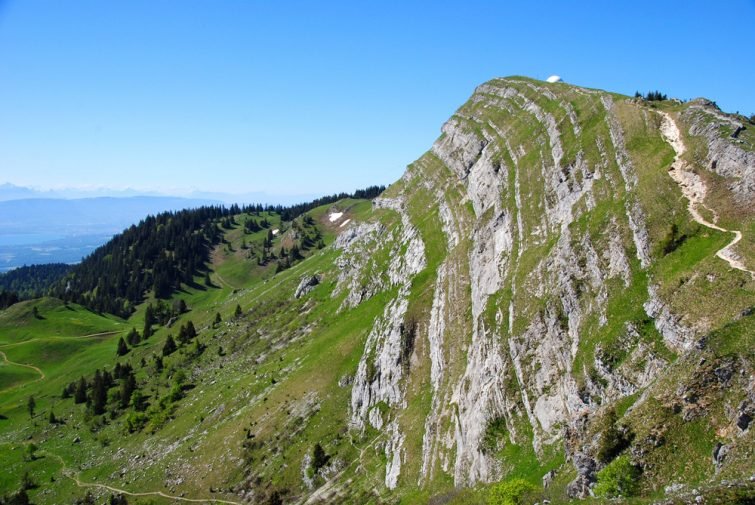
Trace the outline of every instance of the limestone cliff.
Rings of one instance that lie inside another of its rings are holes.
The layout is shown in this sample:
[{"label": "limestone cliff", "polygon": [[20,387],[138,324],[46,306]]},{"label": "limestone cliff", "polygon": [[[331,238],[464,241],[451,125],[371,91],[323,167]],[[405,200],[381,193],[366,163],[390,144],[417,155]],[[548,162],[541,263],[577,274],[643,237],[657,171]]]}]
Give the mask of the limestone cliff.
[{"label": "limestone cliff", "polygon": [[[497,79],[481,85],[445,125],[438,140],[374,206],[399,214],[392,232],[375,235],[373,227],[354,228],[340,246],[345,256],[372,240],[391,251],[382,282],[374,282],[375,271],[343,260],[339,286],[349,291],[345,302],[351,305],[380,290],[391,290],[391,299],[368,337],[351,392],[352,427],[363,430],[366,423],[385,432],[385,485],[392,490],[400,481],[426,488],[448,476],[457,487],[499,480],[512,472],[519,462],[507,460],[511,447],[528,447],[543,469],[571,475],[570,495],[586,497],[602,463],[597,454],[601,433],[593,420],[618,409],[627,430],[653,409],[667,376],[681,384],[695,375],[678,364],[703,353],[705,336],[742,316],[752,304],[755,284],[746,272],[733,270],[721,259],[696,253],[721,237],[693,222],[679,187],[667,173],[676,152],[660,131],[664,113],[645,102],[565,84],[547,84],[521,78]],[[752,223],[754,155],[717,132],[715,122],[736,123],[715,108],[697,101],[668,110],[683,129],[683,138],[707,144],[708,154],[693,168],[717,178],[743,210],[745,222]],[[743,361],[733,393],[740,401],[752,400],[751,362]],[[727,308],[706,314],[712,304],[701,299],[710,295],[730,297]],[[661,470],[643,466],[649,488],[660,486],[652,477]],[[563,450],[575,469],[559,466],[557,453]],[[742,446],[742,457],[751,458],[751,437]],[[709,419],[719,431],[727,422]],[[424,400],[419,410],[407,406]]]}]

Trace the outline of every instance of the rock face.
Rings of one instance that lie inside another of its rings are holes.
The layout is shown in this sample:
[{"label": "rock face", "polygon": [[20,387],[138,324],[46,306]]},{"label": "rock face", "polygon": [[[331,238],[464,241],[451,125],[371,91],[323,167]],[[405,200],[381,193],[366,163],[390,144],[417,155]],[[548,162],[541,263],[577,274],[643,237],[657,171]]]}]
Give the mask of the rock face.
[{"label": "rock face", "polygon": [[295,299],[298,299],[308,293],[313,289],[320,283],[320,278],[316,275],[311,276],[307,276],[303,277],[294,294]]},{"label": "rock face", "polygon": [[[667,257],[662,245],[670,217],[681,223],[691,222],[673,180],[667,175],[672,150],[660,132],[661,115],[640,103],[618,99],[604,92],[515,78],[493,80],[477,88],[472,98],[446,123],[431,150],[409,167],[407,173],[373,204],[381,219],[349,228],[337,240],[339,276],[334,296],[344,296],[343,308],[353,307],[380,293],[390,293],[390,300],[373,323],[352,384],[350,426],[357,431],[372,429],[384,432],[385,484],[391,490],[403,481],[426,487],[449,476],[457,487],[503,479],[517,463],[500,455],[517,446],[545,465],[560,446],[578,473],[568,489],[570,496],[587,496],[602,464],[596,462],[593,426],[585,419],[634,394],[634,410],[643,408],[651,389],[679,355],[693,352],[707,327],[690,323],[696,315],[667,298],[670,282],[656,273]],[[707,141],[711,163],[745,207],[753,201],[755,158],[730,140],[720,140],[700,119],[688,132]],[[408,443],[421,451],[421,463],[415,461],[406,474]],[[702,104],[692,103],[683,114],[715,114]],[[676,195],[661,214],[652,202],[668,199]],[[652,140],[654,152],[637,142],[639,134]],[[750,414],[739,416],[739,425],[749,424]],[[699,276],[698,265],[691,265],[688,275]],[[422,396],[424,408],[411,407]]]},{"label": "rock face", "polygon": [[[706,164],[713,172],[725,178],[728,187],[740,205],[752,212],[755,208],[755,156],[752,145],[748,145],[738,138],[741,132],[745,130],[745,125],[737,118],[723,113],[712,103],[703,99],[697,99],[692,102],[682,115],[682,119],[689,125],[689,134],[703,138],[707,148]],[[732,135],[725,135],[729,131],[733,131]]]}]

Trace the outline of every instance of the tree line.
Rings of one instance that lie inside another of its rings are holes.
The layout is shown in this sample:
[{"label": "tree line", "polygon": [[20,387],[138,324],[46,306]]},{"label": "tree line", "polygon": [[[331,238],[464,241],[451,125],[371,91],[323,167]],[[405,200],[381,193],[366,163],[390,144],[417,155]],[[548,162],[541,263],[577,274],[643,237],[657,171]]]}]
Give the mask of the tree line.
[{"label": "tree line", "polygon": [[72,266],[61,263],[25,266],[14,269],[0,275],[0,310],[20,301],[46,295],[54,284],[71,270]]},{"label": "tree line", "polygon": [[[385,186],[372,186],[350,193],[333,194],[304,203],[289,206],[252,204],[243,206],[205,206],[193,209],[165,212],[148,217],[126,229],[67,271],[59,270],[57,279],[49,290],[49,294],[87,307],[94,311],[110,313],[127,318],[151,290],[159,300],[168,298],[184,284],[194,286],[194,276],[207,276],[211,249],[223,239],[222,229],[234,225],[233,216],[243,213],[258,215],[262,212],[278,213],[283,221],[291,221],[311,209],[346,198],[374,198],[384,190]],[[251,228],[268,224],[265,219],[258,223],[249,223]],[[316,241],[321,238],[310,234],[308,239]],[[283,261],[282,267],[290,266],[291,260]]]},{"label": "tree line", "polygon": [[644,96],[638,91],[636,91],[634,97],[637,98],[642,98],[648,101],[663,101],[668,99],[667,95],[657,90],[653,91],[648,91]]}]

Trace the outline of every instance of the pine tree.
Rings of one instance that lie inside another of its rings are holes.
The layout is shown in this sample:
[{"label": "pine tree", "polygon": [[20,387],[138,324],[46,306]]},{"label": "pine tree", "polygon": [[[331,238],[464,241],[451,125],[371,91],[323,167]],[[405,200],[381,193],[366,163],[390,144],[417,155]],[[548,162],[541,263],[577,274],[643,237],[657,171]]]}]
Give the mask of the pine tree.
[{"label": "pine tree", "polygon": [[186,334],[189,340],[190,339],[194,339],[197,335],[196,330],[191,320],[189,320],[186,324]]},{"label": "pine tree", "polygon": [[49,413],[49,423],[55,425],[53,424],[57,424],[58,421],[55,415],[53,410],[51,409]]},{"label": "pine tree", "polygon": [[131,400],[131,396],[136,389],[136,381],[134,375],[132,371],[126,378],[122,380],[120,394],[120,406],[125,409],[129,404]]},{"label": "pine tree", "polygon": [[135,328],[132,328],[129,332],[126,337],[126,341],[131,347],[138,345],[140,341],[140,336],[138,332]]},{"label": "pine tree", "polygon": [[187,343],[196,337],[196,331],[192,321],[187,321],[186,325],[182,325],[179,330],[178,339],[181,344],[185,344]]},{"label": "pine tree", "polygon": [[27,408],[31,419],[32,417],[33,419],[36,406],[36,402],[33,396],[29,396],[27,403]]},{"label": "pine tree", "polygon": [[85,403],[87,400],[87,384],[85,378],[81,377],[76,387],[74,395],[74,402],[77,404]]},{"label": "pine tree", "polygon": [[99,368],[95,373],[92,385],[92,407],[95,415],[100,415],[104,413],[107,400],[107,391]]},{"label": "pine tree", "polygon": [[169,334],[166,340],[162,349],[162,355],[167,356],[171,354],[177,350],[177,347],[172,335]]},{"label": "pine tree", "polygon": [[152,325],[156,323],[157,321],[155,314],[155,310],[152,304],[150,303],[147,307],[145,313],[145,326],[148,325]]},{"label": "pine tree", "polygon": [[129,352],[128,346],[127,345],[122,337],[120,337],[117,346],[117,355],[119,356],[123,356]]},{"label": "pine tree", "polygon": [[316,472],[321,468],[327,464],[329,457],[325,452],[319,442],[314,445],[313,451],[312,468]]},{"label": "pine tree", "polygon": [[213,324],[215,326],[219,325],[222,321],[221,317],[219,313],[216,313],[215,318]]},{"label": "pine tree", "polygon": [[105,387],[106,390],[112,387],[114,383],[112,375],[106,370],[104,371],[103,372],[103,383]]},{"label": "pine tree", "polygon": [[295,243],[294,243],[291,249],[290,255],[292,259],[297,260],[303,259],[303,257],[300,252],[300,250],[297,244]]},{"label": "pine tree", "polygon": [[240,318],[241,317],[243,313],[241,308],[239,304],[237,304],[234,314],[235,319],[236,318]]}]

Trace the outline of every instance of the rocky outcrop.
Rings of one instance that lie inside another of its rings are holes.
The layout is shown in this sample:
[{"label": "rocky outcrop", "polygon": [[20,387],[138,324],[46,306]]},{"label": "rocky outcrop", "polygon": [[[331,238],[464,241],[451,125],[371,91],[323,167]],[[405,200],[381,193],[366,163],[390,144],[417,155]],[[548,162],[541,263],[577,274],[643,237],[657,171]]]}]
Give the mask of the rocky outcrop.
[{"label": "rocky outcrop", "polygon": [[406,407],[401,382],[404,375],[404,364],[403,341],[406,329],[404,319],[408,306],[408,296],[412,280],[426,265],[425,247],[417,230],[411,223],[401,200],[382,198],[374,200],[374,207],[395,210],[401,217],[401,223],[392,231],[393,237],[386,274],[388,279],[387,286],[398,286],[398,294],[386,307],[382,316],[377,319],[369,335],[353,381],[351,400],[351,426],[362,431],[367,422],[378,431],[387,426],[392,436],[384,446],[387,459],[385,485],[390,489],[395,488],[400,473],[404,438],[395,419],[391,420],[391,409]]},{"label": "rocky outcrop", "polygon": [[723,114],[712,102],[702,99],[698,99],[691,102],[688,108],[682,113],[681,118],[688,127],[688,134],[704,138],[707,145],[707,155],[706,166],[715,173],[725,178],[728,188],[741,206],[751,212],[755,210],[755,152],[750,144],[749,150],[744,148],[742,141],[726,133],[730,131],[742,131],[745,126],[737,119],[731,116]]},{"label": "rocky outcrop", "polygon": [[[644,181],[632,137],[625,130],[625,115],[634,113],[656,142],[664,141],[654,112],[598,91],[573,88],[556,90],[522,79],[498,79],[478,87],[471,99],[445,124],[431,151],[414,163],[386,197],[375,200],[374,208],[393,211],[399,217],[391,226],[357,225],[343,233],[336,246],[342,249],[337,294],[346,293],[344,306],[352,306],[382,290],[393,289],[396,293],[372,326],[351,388],[351,427],[381,429],[386,462],[385,485],[396,487],[406,466],[407,425],[422,427],[422,452],[416,483],[426,487],[446,474],[458,486],[497,481],[516,463],[502,460],[495,451],[510,444],[525,445],[541,458],[565,441],[567,457],[578,473],[566,491],[573,497],[589,496],[599,468],[587,419],[604,406],[644,391],[669,367],[669,354],[693,352],[700,332],[661,298],[661,284],[652,278],[655,256],[649,223],[655,210],[643,206]],[[423,365],[424,380],[409,373],[401,350],[410,304],[425,346],[411,357]],[[435,275],[419,297],[412,293],[412,279],[427,266],[431,253],[439,257],[425,275]],[[418,223],[426,224],[435,215],[443,237],[427,244],[418,234]],[[418,422],[416,407],[407,415],[407,390],[430,395]],[[388,254],[384,266],[361,258],[372,250]],[[621,306],[633,302],[640,313]]]},{"label": "rocky outcrop", "polygon": [[320,283],[320,277],[317,275],[313,275],[311,276],[304,276],[301,280],[294,294],[294,298],[298,299],[310,292],[313,289]]}]

